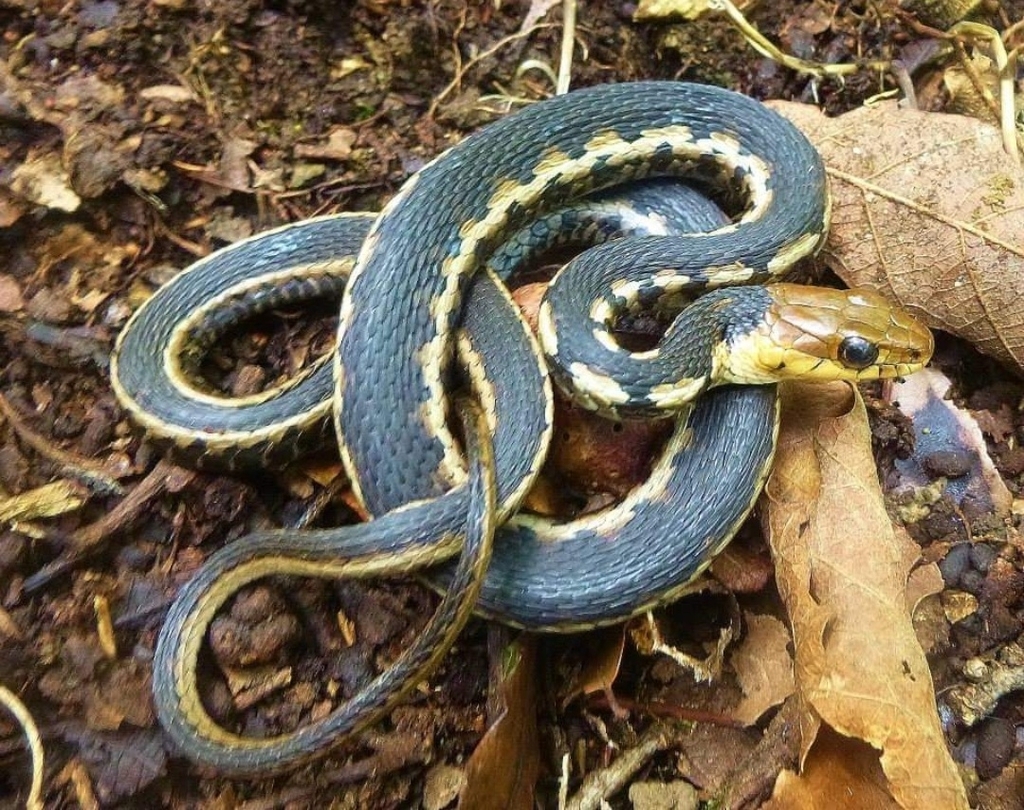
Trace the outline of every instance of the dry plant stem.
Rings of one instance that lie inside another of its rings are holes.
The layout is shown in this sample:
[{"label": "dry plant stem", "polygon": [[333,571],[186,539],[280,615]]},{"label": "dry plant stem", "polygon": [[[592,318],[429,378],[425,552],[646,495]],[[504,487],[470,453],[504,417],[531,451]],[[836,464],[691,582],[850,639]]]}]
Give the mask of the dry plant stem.
[{"label": "dry plant stem", "polygon": [[570,762],[569,753],[564,753],[561,759],[561,768],[559,782],[558,801],[558,805],[559,810],[565,810],[568,800],[568,787],[570,772]]},{"label": "dry plant stem", "polygon": [[39,590],[55,578],[69,570],[101,545],[113,534],[131,524],[142,512],[147,503],[165,491],[172,479],[177,478],[175,482],[178,486],[184,486],[196,473],[180,468],[163,459],[132,491],[129,495],[104,517],[76,532],[72,537],[72,544],[58,558],[27,578],[24,583],[24,592],[30,594]]},{"label": "dry plant stem", "polygon": [[597,810],[608,797],[613,795],[625,786],[631,777],[655,755],[669,748],[679,745],[690,733],[690,723],[660,722],[648,729],[635,746],[625,751],[608,767],[592,772],[586,776],[578,792],[565,803],[566,810]]},{"label": "dry plant stem", "polygon": [[889,62],[884,60],[869,60],[861,63],[843,64],[824,64],[807,61],[785,53],[766,38],[757,28],[753,26],[730,0],[709,0],[708,6],[710,10],[725,14],[736,27],[751,46],[765,57],[777,62],[787,68],[818,77],[850,75],[864,69],[888,70]]},{"label": "dry plant stem", "polygon": [[[1016,50],[1008,53],[999,32],[988,26],[970,22],[962,22],[953,26],[948,33],[954,38],[954,43],[963,68],[981,96],[990,106],[1000,122],[1004,148],[1013,158],[1017,166],[1021,165],[1021,158],[1017,141],[1015,124],[1016,114],[1014,87],[1016,68]],[[962,42],[964,40],[986,43],[991,50],[999,75],[1000,98],[997,106],[964,52]]]},{"label": "dry plant stem", "polygon": [[427,119],[433,119],[439,106],[449,94],[460,86],[463,78],[470,69],[483,60],[493,55],[502,48],[518,40],[528,37],[541,28],[550,27],[549,24],[539,24],[531,27],[524,31],[514,33],[503,38],[490,47],[464,63],[461,59],[461,55],[457,46],[457,39],[465,23],[464,15],[454,35],[456,46],[454,50],[456,62],[456,69],[454,77],[437,95],[431,102],[426,115]]},{"label": "dry plant stem", "polygon": [[26,810],[43,810],[42,793],[44,766],[44,755],[42,743],[38,728],[24,703],[11,691],[0,684],[0,702],[15,719],[23,729],[30,752],[32,763],[32,778],[29,796],[26,802]]},{"label": "dry plant stem", "polygon": [[563,0],[563,25],[559,67],[556,85],[556,95],[561,95],[567,93],[570,87],[572,62],[574,49],[576,22],[577,0]]},{"label": "dry plant stem", "polygon": [[84,483],[94,491],[109,494],[121,495],[124,491],[116,479],[118,474],[91,459],[62,450],[29,426],[6,397],[0,394],[0,412],[17,434],[20,440],[41,456],[58,465],[68,475]]},{"label": "dry plant stem", "polygon": [[907,108],[916,110],[919,108],[916,96],[916,91],[914,86],[912,77],[906,66],[900,60],[894,60],[891,66],[891,71],[898,86],[903,94],[904,100],[901,104]]},{"label": "dry plant stem", "polygon": [[720,727],[741,729],[745,727],[743,723],[725,714],[688,708],[676,704],[657,701],[636,701],[626,697],[611,696],[607,693],[596,693],[588,698],[587,703],[590,708],[614,711],[616,707],[627,712],[641,712],[651,716],[695,723],[703,723]]}]

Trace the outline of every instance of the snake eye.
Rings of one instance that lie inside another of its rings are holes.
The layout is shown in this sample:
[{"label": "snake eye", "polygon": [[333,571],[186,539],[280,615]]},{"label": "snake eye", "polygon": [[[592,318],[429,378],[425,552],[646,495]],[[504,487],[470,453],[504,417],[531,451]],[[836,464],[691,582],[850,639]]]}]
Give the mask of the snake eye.
[{"label": "snake eye", "polygon": [[877,360],[879,352],[876,345],[862,337],[856,336],[851,336],[843,339],[838,350],[838,357],[845,366],[856,369],[865,369]]}]

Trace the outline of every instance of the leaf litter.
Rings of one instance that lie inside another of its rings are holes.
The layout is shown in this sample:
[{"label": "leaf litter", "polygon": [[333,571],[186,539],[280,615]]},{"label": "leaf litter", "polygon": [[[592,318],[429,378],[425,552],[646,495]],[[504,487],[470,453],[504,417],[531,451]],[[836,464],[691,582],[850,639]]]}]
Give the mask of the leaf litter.
[{"label": "leaf litter", "polygon": [[[629,767],[647,769],[643,779],[652,772],[670,784],[678,774],[699,785],[703,796],[740,795],[738,772],[756,770],[750,758],[772,763],[784,761],[788,753],[783,738],[790,705],[799,700],[801,726],[817,732],[802,737],[803,772],[800,777],[784,775],[777,782],[777,802],[803,791],[804,797],[830,798],[837,806],[850,806],[842,801],[847,794],[841,788],[857,788],[882,803],[888,795],[917,795],[893,763],[904,764],[907,752],[882,734],[877,715],[857,719],[859,705],[851,708],[846,682],[836,686],[840,676],[812,656],[805,656],[809,646],[818,655],[834,654],[826,663],[845,678],[852,657],[840,643],[851,619],[840,613],[837,605],[809,605],[794,618],[791,604],[792,639],[787,634],[783,612],[768,599],[754,596],[765,588],[767,565],[762,553],[759,567],[763,574],[748,589],[756,608],[742,610],[746,637],[734,648],[723,673],[713,686],[694,685],[689,672],[681,670],[672,659],[639,664],[631,651],[622,649],[625,637],[620,630],[614,640],[604,644],[597,654],[581,653],[585,690],[595,689],[594,697],[578,697],[558,712],[575,713],[598,731],[587,736],[569,729],[569,739],[546,740],[549,731],[540,730],[544,743],[553,742],[556,750],[573,750],[574,756],[564,771],[576,782],[582,773],[592,773],[592,784],[602,783],[602,766],[609,760],[614,767],[619,750],[631,752]],[[993,150],[990,155],[987,146],[980,151],[989,158],[989,166],[997,166],[997,175],[978,183],[992,193],[979,195],[973,209],[947,209],[935,204],[927,187],[920,191],[911,181],[925,183],[925,176],[933,176],[931,164],[915,163],[909,179],[890,172],[887,162],[880,173],[872,166],[859,167],[842,162],[843,157],[829,152],[830,145],[837,145],[837,152],[850,145],[841,139],[854,129],[855,118],[835,119],[833,122],[813,125],[819,129],[824,126],[844,127],[842,136],[831,135],[818,145],[827,154],[841,206],[837,207],[837,228],[843,232],[828,246],[836,270],[849,283],[869,283],[872,280],[902,299],[904,304],[923,313],[936,301],[935,324],[983,345],[991,354],[1019,361],[1013,311],[992,290],[979,283],[972,273],[986,262],[1007,274],[990,279],[994,287],[1005,286],[1007,296],[1020,298],[1012,287],[1016,244],[1013,231],[1021,232],[1012,218],[1020,210],[1011,192],[1019,188],[1015,175],[1007,174],[1009,182],[1001,182],[998,172],[1002,164]],[[99,194],[117,188],[118,177],[135,195],[152,194],[165,190],[166,177],[158,164],[125,166],[126,157],[136,154],[140,138],[129,130],[132,117],[123,106],[126,92],[153,104],[148,110],[151,133],[163,127],[165,133],[183,125],[184,114],[173,107],[200,101],[205,103],[214,128],[220,127],[212,93],[204,86],[203,68],[216,80],[218,68],[209,61],[187,75],[190,81],[177,85],[154,84],[154,74],[151,71],[133,88],[130,73],[118,74],[118,84],[91,76],[86,66],[85,74],[52,84],[59,115],[41,103],[37,87],[8,75],[0,77],[6,81],[6,87],[27,112],[29,119],[50,125],[66,139],[89,145],[87,149],[68,149],[64,156],[68,166],[41,152],[48,170],[37,174],[34,183],[53,189],[51,197],[37,197],[36,203],[60,209],[74,194],[78,200],[73,203],[90,213],[100,210]],[[175,227],[190,228],[197,222],[215,223],[234,216],[239,197],[231,197],[229,205],[218,206],[218,201],[234,193],[259,194],[260,217],[255,218],[257,227],[264,226],[268,207],[275,210],[277,216],[310,214],[310,210],[328,210],[338,202],[333,197],[316,197],[314,191],[309,202],[316,204],[300,209],[267,192],[277,192],[284,186],[275,178],[290,176],[279,165],[285,158],[278,154],[281,144],[264,133],[240,126],[237,131],[217,131],[219,147],[207,144],[206,155],[220,155],[219,168],[202,172],[203,151],[176,142],[176,149],[196,163],[171,162],[164,160],[172,172],[185,175],[189,183],[221,181],[221,187],[207,185],[198,199],[185,200],[186,209],[194,203],[198,211],[188,210],[184,225],[179,217]],[[88,683],[90,678],[97,678],[85,691],[92,706],[86,714],[100,727],[121,727],[126,722],[129,730],[97,735],[91,730],[80,738],[79,751],[90,762],[95,782],[103,801],[115,801],[118,797],[130,797],[160,776],[165,768],[162,753],[149,749],[150,741],[133,736],[131,725],[148,722],[145,713],[132,713],[132,702],[140,700],[138,691],[124,681],[125,690],[117,699],[101,706],[102,693],[97,689],[129,676],[135,667],[104,662],[95,653],[86,654],[86,674],[72,680]],[[482,721],[472,702],[443,705],[443,713],[433,706],[403,707],[392,718],[399,731],[394,739],[386,736],[380,750],[387,750],[389,739],[401,744],[403,755],[383,759],[375,754],[346,767],[319,770],[319,777],[328,785],[346,784],[354,779],[379,774],[374,783],[386,784],[391,773],[391,787],[374,792],[372,788],[358,795],[372,798],[374,806],[392,806],[403,801],[394,796],[409,797],[410,779],[405,772],[420,773],[435,754],[434,747],[450,761],[461,762],[457,740],[478,739]],[[119,573],[128,573],[126,579],[135,583],[145,583],[153,594],[171,590],[174,583],[199,563],[209,548],[198,543],[212,534],[219,541],[220,535],[237,531],[234,519],[223,526],[200,516],[218,500],[218,495],[196,495],[196,490],[217,493],[219,488],[209,478],[198,476],[189,489],[192,473],[183,486],[194,505],[168,507],[154,498],[154,518],[165,521],[164,526],[175,547],[169,551],[165,537],[155,542],[148,525],[142,527],[142,539],[128,549],[130,553],[118,558]],[[47,269],[36,278],[17,270],[16,265],[8,277],[17,287],[7,282],[3,293],[9,311],[17,312],[30,300],[35,318],[72,322],[103,316],[103,297],[92,296],[81,278],[73,278],[67,290],[52,281],[63,272],[63,264],[69,260],[62,253],[51,262],[45,250],[35,253]],[[325,128],[292,149],[292,158],[304,155],[344,162],[342,169],[345,181],[367,182],[358,175],[360,154],[377,156],[378,151],[386,162],[394,149],[394,137],[369,134],[374,128],[360,125],[340,129]],[[473,779],[477,789],[487,789],[493,774],[501,774],[502,765],[538,754],[538,737],[523,733],[523,724],[536,717],[536,704],[546,701],[543,691],[534,691],[537,686],[492,686],[492,693],[507,689],[514,698],[496,728],[511,729],[512,743],[500,755],[488,754],[486,745],[476,748],[485,764]],[[142,226],[149,216],[138,216],[138,209],[123,205],[114,208],[115,216],[127,215],[125,222],[140,223],[130,239],[112,242],[108,232],[87,251],[95,256],[86,263],[98,268],[104,277],[93,284],[108,294],[128,286],[123,284],[126,273],[138,258],[146,258],[153,234]],[[39,648],[59,645],[78,616],[85,628],[95,625],[90,612],[96,584],[78,578],[76,592],[90,610],[81,610],[72,598],[46,603],[57,620],[53,629],[38,632],[33,614],[23,603],[21,575],[14,576],[4,606],[10,606],[17,614],[14,626],[28,628],[29,638],[40,638]],[[899,575],[888,582],[892,627],[876,626],[875,643],[882,648],[892,642],[886,632],[895,632],[898,637],[906,641],[906,615],[912,604],[935,589],[934,570],[931,576],[912,575],[901,585]],[[914,703],[913,711],[906,709],[906,727],[918,731],[928,728],[925,747],[929,758],[924,761],[925,768],[914,773],[926,785],[918,788],[938,789],[947,775],[936,749],[942,749],[942,735],[936,736],[927,719],[927,710]],[[710,719],[688,735],[659,719],[639,738],[634,726],[658,716],[666,702],[659,699],[674,691],[692,699],[691,708],[698,708]],[[986,657],[982,664],[993,677],[979,682],[997,684],[982,693],[967,694],[978,699],[979,712],[994,712],[1019,670],[1014,659]],[[921,135],[904,133],[895,138],[917,149],[939,153],[942,166],[956,170],[962,140],[954,140],[935,146],[923,138],[937,122],[933,115],[920,123]],[[962,246],[956,268],[945,267],[940,256],[928,257],[933,263],[917,267],[908,253],[909,232],[915,241],[936,245]],[[67,694],[61,665],[47,664],[47,656],[40,655],[37,669],[44,670],[49,666],[47,699],[67,713],[76,711],[76,704],[84,701]],[[10,189],[0,188],[0,222],[10,226],[32,208],[27,194],[11,197]],[[130,462],[134,469],[147,469],[153,460],[143,448],[130,445],[123,423],[113,439],[118,453]],[[693,614],[698,613],[709,603],[688,609],[684,606],[667,611],[658,619],[658,627],[694,631]],[[715,627],[675,657],[679,662],[715,650],[719,636]],[[865,125],[860,136],[877,151],[880,132],[896,126],[897,112],[886,113],[889,117],[873,125]],[[14,569],[3,557],[7,548],[24,549],[24,545],[10,543],[6,535],[0,538],[0,575],[25,568],[25,550],[16,551]],[[178,806],[195,787],[187,780],[164,782],[168,801]],[[411,94],[390,96],[390,114],[401,117],[404,109],[418,110]],[[386,19],[384,4],[364,3],[356,13],[361,21]],[[143,654],[153,626],[152,622],[141,631],[122,630],[122,642],[136,641]],[[606,452],[612,471],[624,462],[636,464],[638,456],[620,448]],[[456,773],[438,770],[436,780],[446,785],[435,793],[438,802],[451,793],[450,784],[458,781]],[[288,795],[295,803],[314,795],[315,788],[308,786],[276,794],[282,803]],[[234,789],[216,790],[217,797],[202,806],[225,806],[236,801]],[[955,638],[958,626],[985,612],[985,594],[974,597],[977,609],[954,624],[951,633]],[[187,252],[196,247],[196,256],[207,248],[159,228],[157,232],[177,240],[176,243]],[[61,772],[79,774],[71,778],[78,786],[78,797],[88,797],[87,785],[82,782],[81,769],[72,769],[75,759]],[[859,573],[852,548],[861,548],[860,561],[869,553],[863,549],[863,538],[857,537],[844,562]],[[59,390],[37,398],[42,412],[44,401],[60,406],[67,395]],[[653,755],[670,748],[679,752],[679,762],[672,764],[663,754],[653,767],[647,764]],[[416,125],[428,146],[439,136],[436,127]],[[828,645],[822,637],[820,611],[832,608],[836,618],[825,624]],[[309,613],[309,624],[318,621],[323,611],[311,610],[307,602],[299,608],[304,621]],[[125,744],[135,747],[140,766],[136,769],[127,765]],[[784,674],[795,667],[789,655],[790,645],[797,649],[795,688]],[[245,46],[234,51],[235,65],[252,64]],[[761,722],[747,733],[728,725],[741,718],[745,723]],[[8,445],[3,448],[9,458],[17,462],[9,467],[22,466],[23,457]],[[401,155],[401,165],[412,165],[422,156],[416,151]],[[264,15],[259,22],[263,30],[273,31],[275,15]],[[235,44],[231,39],[219,39],[220,33],[211,40],[226,52]],[[30,166],[36,156],[21,154],[12,166]],[[17,389],[27,375],[16,369],[4,384],[12,380]],[[540,757],[546,777],[554,776],[551,757]],[[927,293],[925,302],[913,297],[911,288],[919,283]],[[458,688],[459,677],[452,673],[439,689]],[[998,429],[1003,433],[1003,445],[1014,439],[1012,419],[1010,427]],[[982,573],[981,564],[963,574],[958,581],[966,586],[970,574]],[[871,238],[858,241],[856,231],[867,223]],[[858,198],[865,219],[844,218],[858,207]],[[832,733],[833,723],[839,731],[866,741],[864,744],[851,744],[851,736]],[[532,668],[511,668],[510,682]],[[942,228],[927,232],[920,223],[937,221]],[[990,572],[984,582],[990,590],[1000,583]],[[271,714],[246,713],[258,725]],[[956,188],[945,193],[945,202],[955,201],[960,195]],[[874,473],[865,466],[863,488],[867,489]],[[150,184],[136,182],[141,172],[152,172]],[[988,320],[991,334],[982,330],[977,335],[971,330]],[[12,670],[22,677],[33,670],[22,664]],[[322,679],[322,670],[305,672],[310,680]],[[520,792],[533,792],[528,778],[519,785]],[[81,232],[83,240],[95,238],[92,226]],[[588,81],[606,81],[607,76],[599,70]],[[323,649],[332,650],[336,640],[318,641]],[[370,51],[364,66],[371,67],[378,54]],[[541,13],[550,3],[537,2],[530,6]],[[934,280],[935,275],[952,274],[952,282]],[[616,713],[626,705],[629,717],[621,721]],[[563,733],[560,720],[549,724],[557,734]],[[879,616],[888,616],[878,604],[869,605]],[[900,557],[899,570],[905,573],[910,563]],[[605,705],[613,707],[610,716],[597,698],[607,697]],[[653,75],[651,67],[636,70],[637,75]],[[1000,570],[999,561],[983,570],[997,573]],[[858,441],[869,441],[869,435],[859,429]],[[203,55],[189,54],[196,60],[189,71],[202,61]],[[1002,340],[998,330],[1006,329],[1011,338]],[[120,599],[116,590],[110,594],[115,607]],[[52,244],[59,244],[62,234],[58,228]],[[604,800],[592,791],[588,802]],[[705,47],[698,62],[711,58]],[[217,238],[216,228],[205,231],[207,236]],[[1012,785],[1012,768],[1007,769],[1007,783]],[[104,756],[96,757],[97,752],[106,752],[107,766],[102,765]],[[785,571],[785,561],[775,561],[780,571]],[[616,702],[615,695],[636,696]],[[829,34],[819,26],[811,34]],[[157,3],[168,8],[179,6],[177,3]],[[118,517],[118,526],[129,525],[124,518]],[[326,697],[315,702],[317,706],[327,705]],[[758,551],[743,552],[756,560]],[[267,518],[261,506],[257,520]],[[367,136],[375,149],[366,149]],[[481,12],[481,20],[495,12]],[[722,769],[722,761],[735,767]],[[347,205],[352,200],[344,196],[341,201]],[[859,582],[867,593],[869,583]],[[963,118],[954,126],[964,128]],[[402,69],[401,63],[386,69]],[[666,53],[677,54],[670,45]],[[860,602],[850,601],[860,611]],[[651,53],[660,52],[660,48],[650,48]],[[387,54],[400,60],[401,54]],[[879,196],[888,208],[873,197]],[[372,24],[367,29],[379,33]],[[708,725],[721,720],[721,726]],[[244,225],[244,214],[237,221]],[[385,68],[377,64],[382,76]],[[893,153],[887,143],[886,154]],[[36,696],[37,705],[45,701]],[[636,752],[648,752],[641,758]],[[476,772],[476,766],[464,770]],[[957,279],[967,279],[958,286]],[[502,679],[495,680],[496,684],[504,684]],[[872,700],[863,701],[869,708]],[[828,682],[829,690],[820,685]],[[357,71],[365,76],[370,71]],[[339,65],[352,57],[341,59]]]}]

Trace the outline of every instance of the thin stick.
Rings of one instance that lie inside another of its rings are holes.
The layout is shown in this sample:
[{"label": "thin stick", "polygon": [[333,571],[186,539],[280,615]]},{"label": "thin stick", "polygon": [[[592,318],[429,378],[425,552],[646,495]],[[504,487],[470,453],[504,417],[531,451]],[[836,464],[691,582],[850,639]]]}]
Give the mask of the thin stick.
[{"label": "thin stick", "polygon": [[43,810],[42,794],[44,767],[44,753],[41,738],[36,724],[24,703],[9,689],[0,684],[0,702],[17,721],[21,726],[24,732],[32,760],[32,779],[30,791],[26,804],[27,810]]},{"label": "thin stick", "polygon": [[571,80],[571,72],[575,41],[577,3],[576,0],[563,0],[563,24],[558,75],[556,86],[556,95],[561,95],[568,92]]}]

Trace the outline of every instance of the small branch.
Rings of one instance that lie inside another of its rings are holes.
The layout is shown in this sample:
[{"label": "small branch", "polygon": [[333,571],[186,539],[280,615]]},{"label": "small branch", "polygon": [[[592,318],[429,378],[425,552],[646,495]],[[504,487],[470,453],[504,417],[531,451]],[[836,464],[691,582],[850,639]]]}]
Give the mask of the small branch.
[{"label": "small branch", "polygon": [[[440,104],[449,94],[460,86],[463,78],[468,71],[484,59],[488,58],[507,45],[527,37],[542,28],[550,27],[550,24],[537,24],[524,31],[517,32],[501,39],[489,48],[483,51],[463,64],[457,46],[456,51],[457,65],[455,75],[449,83],[432,101],[425,116],[429,119],[433,118]],[[464,24],[464,19],[460,24],[456,37]]]},{"label": "small branch", "polygon": [[571,72],[575,40],[577,4],[576,0],[563,0],[563,24],[558,75],[556,83],[556,95],[561,95],[568,92],[571,81]]},{"label": "small branch", "polygon": [[598,810],[604,801],[624,787],[628,782],[652,757],[665,750],[678,745],[691,733],[691,725],[686,723],[661,722],[654,725],[641,737],[636,746],[625,751],[609,766],[588,774],[577,793],[569,799],[565,806],[566,810]]},{"label": "small branch", "polygon": [[128,496],[106,515],[95,522],[78,530],[73,536],[71,546],[56,559],[27,578],[24,583],[24,592],[30,594],[43,588],[52,580],[68,571],[91,553],[95,552],[113,534],[124,529],[137,519],[149,502],[169,488],[180,488],[189,482],[196,473],[177,466],[163,459],[131,492]]},{"label": "small branch", "polygon": [[127,473],[118,473],[93,460],[64,450],[56,446],[47,438],[30,427],[17,410],[1,392],[0,395],[0,414],[6,419],[21,441],[41,456],[58,465],[64,473],[84,483],[94,491],[104,494],[120,495],[125,492],[116,479]]}]

